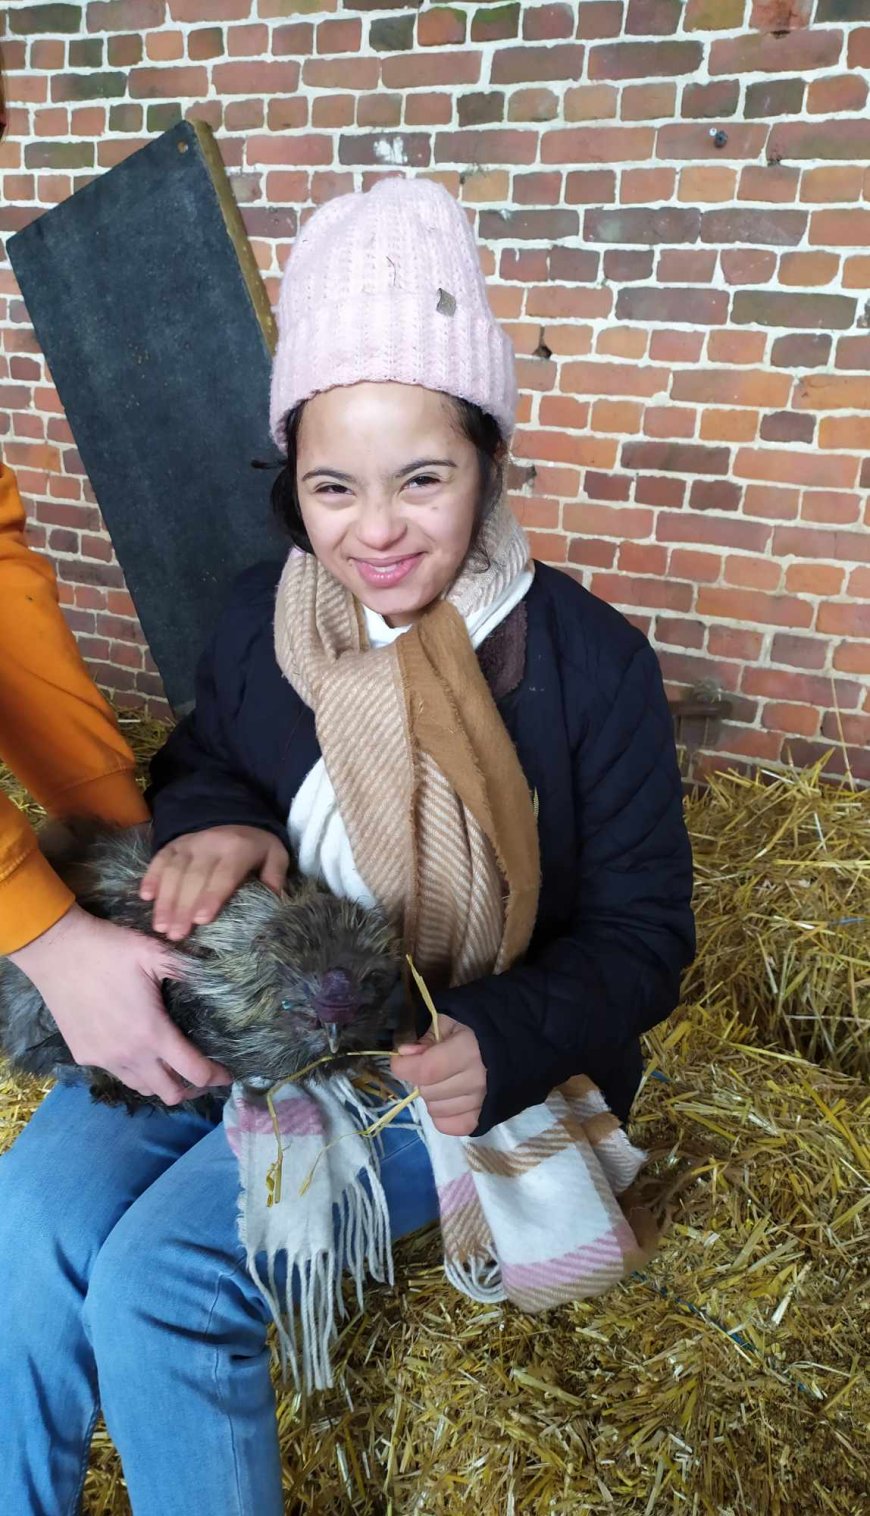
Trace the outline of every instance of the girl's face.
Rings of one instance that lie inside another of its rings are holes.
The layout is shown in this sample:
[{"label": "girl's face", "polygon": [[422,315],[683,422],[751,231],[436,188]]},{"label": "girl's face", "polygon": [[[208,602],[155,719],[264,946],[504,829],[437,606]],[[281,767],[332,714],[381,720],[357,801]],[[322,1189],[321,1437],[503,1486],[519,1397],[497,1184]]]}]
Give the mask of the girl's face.
[{"label": "girl's face", "polygon": [[439,392],[394,382],[365,382],[324,391],[306,402],[297,437],[297,490],[303,521],[317,559],[356,596],[393,626],[410,625],[452,583],[468,552],[480,493],[480,469],[476,447],[459,432],[452,403]]}]

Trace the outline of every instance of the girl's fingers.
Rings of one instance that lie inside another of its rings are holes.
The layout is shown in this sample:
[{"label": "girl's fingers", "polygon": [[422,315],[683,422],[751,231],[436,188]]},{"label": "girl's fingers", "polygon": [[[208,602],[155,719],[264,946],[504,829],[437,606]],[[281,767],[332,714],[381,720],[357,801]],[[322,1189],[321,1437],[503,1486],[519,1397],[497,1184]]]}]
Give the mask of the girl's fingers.
[{"label": "girl's fingers", "polygon": [[181,878],[175,902],[172,921],[167,933],[171,940],[186,936],[192,928],[195,912],[203,896],[207,891],[215,866],[212,860],[190,863]]}]

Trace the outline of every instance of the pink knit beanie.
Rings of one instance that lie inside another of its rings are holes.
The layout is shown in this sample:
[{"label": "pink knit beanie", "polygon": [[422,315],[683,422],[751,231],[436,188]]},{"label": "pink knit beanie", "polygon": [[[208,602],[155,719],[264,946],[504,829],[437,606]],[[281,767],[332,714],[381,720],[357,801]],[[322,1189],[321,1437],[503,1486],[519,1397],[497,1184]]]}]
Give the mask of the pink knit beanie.
[{"label": "pink knit beanie", "polygon": [[270,427],[273,438],[283,451],[282,422],[289,409],[318,392],[363,381],[394,381],[423,386],[474,402],[495,418],[506,441],[514,430],[517,395],[513,348],[490,310],[474,238],[465,213],[443,185],[426,179],[392,177],[380,181],[367,193],[349,193],[326,202],[311,216],[296,239],[282,278],[277,311],[278,343],[271,376]]}]

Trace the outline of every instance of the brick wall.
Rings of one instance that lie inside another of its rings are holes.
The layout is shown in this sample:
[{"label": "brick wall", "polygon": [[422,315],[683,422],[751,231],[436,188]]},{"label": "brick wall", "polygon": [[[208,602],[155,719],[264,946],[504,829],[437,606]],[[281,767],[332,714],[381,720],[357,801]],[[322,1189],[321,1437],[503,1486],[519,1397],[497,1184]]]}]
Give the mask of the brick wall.
[{"label": "brick wall", "polygon": [[[707,681],[734,699],[711,759],[808,760],[843,736],[855,775],[870,780],[870,480],[870,0],[583,0],[566,3],[416,5],[403,0],[94,0],[86,4],[8,4],[5,19],[9,138],[0,148],[2,231],[18,228],[187,114],[213,126],[271,298],[300,220],[319,202],[391,172],[435,174],[459,197],[476,223],[494,308],[516,344],[522,393],[511,496],[537,552],[624,609],[652,636],[673,694]],[[34,539],[58,560],[64,605],[98,679],[126,705],[158,700],[161,688],[8,263],[0,263],[0,439],[32,510]]]}]

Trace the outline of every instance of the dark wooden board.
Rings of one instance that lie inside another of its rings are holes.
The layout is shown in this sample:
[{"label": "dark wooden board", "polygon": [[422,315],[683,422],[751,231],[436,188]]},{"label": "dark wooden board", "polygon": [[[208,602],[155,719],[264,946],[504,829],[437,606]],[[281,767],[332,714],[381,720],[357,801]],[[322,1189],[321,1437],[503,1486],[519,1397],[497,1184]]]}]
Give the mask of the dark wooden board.
[{"label": "dark wooden board", "polygon": [[275,324],[217,148],[207,126],[184,121],[9,238],[8,254],[171,703],[179,711],[192,701],[195,664],[234,576],[256,560],[282,557],[286,547],[269,514],[269,489],[273,473],[250,468],[252,458],[278,458],[268,430],[269,384]]}]

